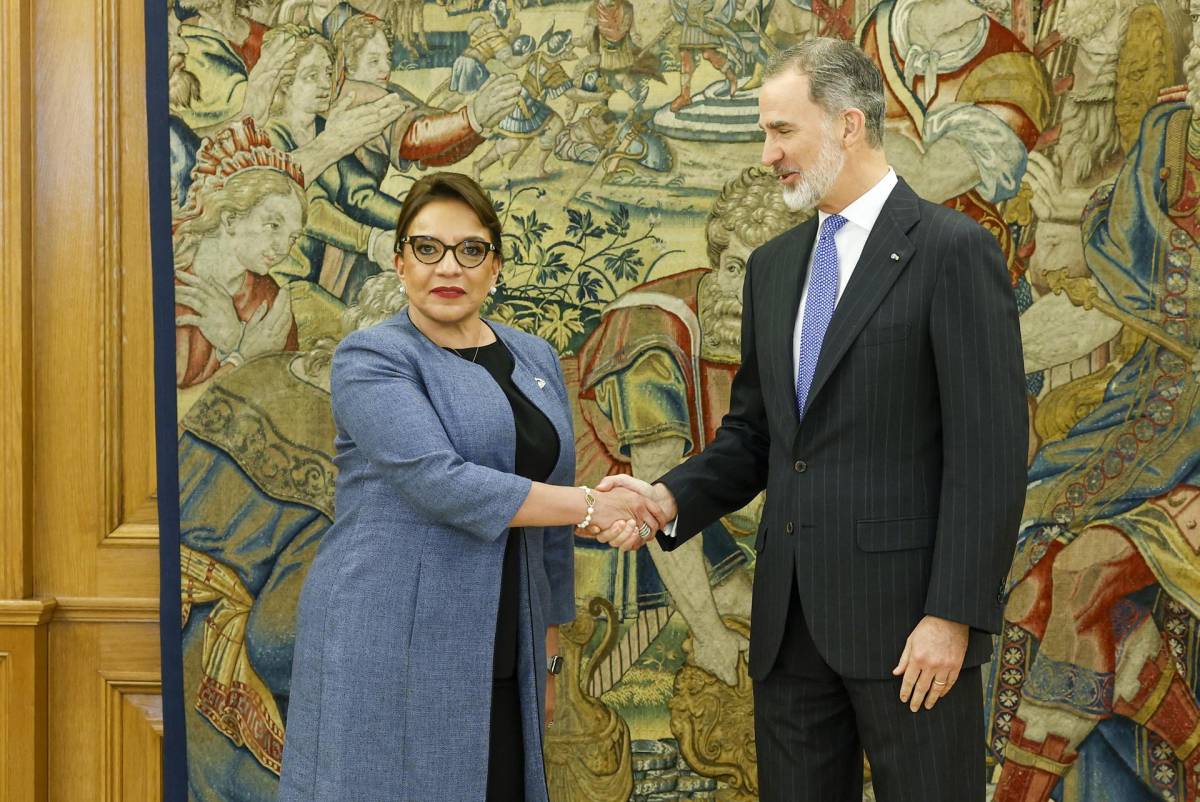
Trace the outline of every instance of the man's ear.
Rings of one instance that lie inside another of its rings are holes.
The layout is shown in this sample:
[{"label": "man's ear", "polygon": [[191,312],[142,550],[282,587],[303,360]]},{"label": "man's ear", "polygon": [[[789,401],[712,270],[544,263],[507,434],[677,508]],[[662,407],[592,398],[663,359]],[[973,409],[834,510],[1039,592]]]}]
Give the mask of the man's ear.
[{"label": "man's ear", "polygon": [[842,115],[843,129],[842,136],[844,145],[848,148],[855,146],[866,139],[866,123],[865,114],[857,108],[851,108],[844,111]]}]

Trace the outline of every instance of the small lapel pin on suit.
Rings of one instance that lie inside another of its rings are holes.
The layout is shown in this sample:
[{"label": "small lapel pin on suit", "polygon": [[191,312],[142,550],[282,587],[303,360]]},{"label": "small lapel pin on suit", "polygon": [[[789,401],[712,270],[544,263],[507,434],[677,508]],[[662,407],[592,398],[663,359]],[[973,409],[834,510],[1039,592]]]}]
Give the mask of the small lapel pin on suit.
[{"label": "small lapel pin on suit", "polygon": [[890,255],[890,259],[893,261],[898,261],[900,260],[900,256],[897,252],[892,252]]},{"label": "small lapel pin on suit", "polygon": [[543,378],[535,377],[534,380],[537,385],[540,389],[544,389],[546,382]]}]

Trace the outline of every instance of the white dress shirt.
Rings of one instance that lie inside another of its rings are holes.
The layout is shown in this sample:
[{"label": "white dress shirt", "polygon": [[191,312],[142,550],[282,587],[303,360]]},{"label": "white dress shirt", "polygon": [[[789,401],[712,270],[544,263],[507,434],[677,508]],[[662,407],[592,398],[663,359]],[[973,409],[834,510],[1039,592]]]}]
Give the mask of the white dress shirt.
[{"label": "white dress shirt", "polygon": [[[868,237],[887,199],[899,180],[890,166],[887,173],[873,186],[842,210],[839,214],[848,221],[833,235],[838,257],[839,279],[837,298],[839,302],[861,255]],[[816,250],[815,239],[808,263],[805,267],[805,279],[794,328],[793,341],[793,388],[798,374],[800,346],[803,318],[808,296],[809,283],[807,279]],[[665,526],[662,533],[669,537],[675,537],[677,517]],[[818,224],[822,226],[829,213],[818,211]]]},{"label": "white dress shirt", "polygon": [[[837,249],[839,278],[837,298],[839,302],[861,255],[867,239],[887,199],[898,181],[894,170],[889,168],[883,178],[839,213],[847,222],[834,234],[834,241]],[[800,346],[803,322],[809,291],[807,276],[811,273],[812,261],[816,253],[816,241],[805,269],[805,279],[794,328],[793,339],[793,387],[796,382],[799,370]],[[818,211],[819,227],[829,217],[829,213]]]}]

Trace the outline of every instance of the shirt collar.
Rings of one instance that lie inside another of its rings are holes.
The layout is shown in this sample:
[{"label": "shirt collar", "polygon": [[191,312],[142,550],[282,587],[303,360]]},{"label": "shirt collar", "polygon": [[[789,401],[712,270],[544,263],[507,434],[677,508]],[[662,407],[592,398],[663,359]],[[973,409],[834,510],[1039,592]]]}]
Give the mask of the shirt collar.
[{"label": "shirt collar", "polygon": [[[842,210],[839,214],[849,222],[868,232],[872,229],[887,199],[898,182],[897,175],[890,166],[884,176],[873,186]],[[818,211],[818,225],[823,225],[829,213]]]}]

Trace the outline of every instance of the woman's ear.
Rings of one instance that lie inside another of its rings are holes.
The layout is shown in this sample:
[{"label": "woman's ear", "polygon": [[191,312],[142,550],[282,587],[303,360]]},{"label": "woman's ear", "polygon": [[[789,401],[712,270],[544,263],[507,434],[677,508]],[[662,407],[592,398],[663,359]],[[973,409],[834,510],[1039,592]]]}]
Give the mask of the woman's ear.
[{"label": "woman's ear", "polygon": [[231,211],[226,210],[222,212],[220,217],[222,226],[226,234],[231,235],[234,233],[233,227],[233,223],[236,218]]}]

